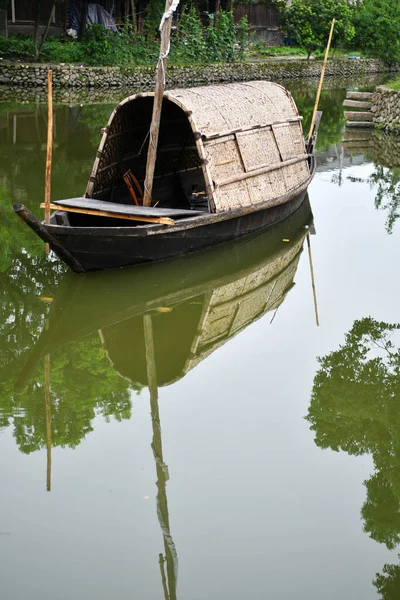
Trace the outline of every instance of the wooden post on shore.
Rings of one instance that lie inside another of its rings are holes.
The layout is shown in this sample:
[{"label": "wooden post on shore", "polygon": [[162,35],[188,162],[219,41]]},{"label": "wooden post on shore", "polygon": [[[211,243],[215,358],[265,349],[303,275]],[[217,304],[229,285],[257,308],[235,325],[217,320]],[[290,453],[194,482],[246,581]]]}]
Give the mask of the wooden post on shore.
[{"label": "wooden post on shore", "polygon": [[331,27],[328,41],[325,53],[320,79],[319,86],[317,92],[316,100],[313,112],[310,128],[308,136],[308,143],[310,144],[314,131],[315,122],[319,101],[323,83],[329,52],[333,33],[335,23],[335,19],[332,19]]},{"label": "wooden post on shore", "polygon": [[[50,221],[50,207],[51,185],[51,176],[52,154],[53,128],[53,111],[52,88],[52,71],[50,68],[48,71],[48,117],[47,140],[46,168],[45,177],[45,222],[47,225]],[[46,252],[49,253],[49,244],[46,242]]]},{"label": "wooden post on shore", "polygon": [[157,155],[157,151],[162,105],[165,83],[165,78],[167,58],[169,52],[171,27],[172,23],[172,12],[176,7],[178,3],[176,0],[166,0],[165,11],[161,26],[161,34],[160,53],[157,67],[156,82],[153,106],[152,120],[150,128],[149,142],[144,189],[143,206],[151,206],[154,174]]}]

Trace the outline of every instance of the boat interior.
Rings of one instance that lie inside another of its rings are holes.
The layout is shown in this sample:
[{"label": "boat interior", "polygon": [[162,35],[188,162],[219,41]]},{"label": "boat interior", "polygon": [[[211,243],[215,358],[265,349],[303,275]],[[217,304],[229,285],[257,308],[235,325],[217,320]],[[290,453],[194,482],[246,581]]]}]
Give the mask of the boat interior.
[{"label": "boat interior", "polygon": [[[176,103],[164,98],[162,109],[153,186],[153,203],[160,207],[208,210],[208,204],[206,198],[204,177],[193,131],[187,115]],[[102,150],[94,183],[92,198],[114,202],[130,204],[132,200],[124,176],[129,171],[134,175],[143,191],[149,142],[149,135],[153,103],[153,97],[138,97],[120,105],[108,129],[106,141]]]},{"label": "boat interior", "polygon": [[[119,105],[111,122],[107,127],[106,136],[97,154],[97,168],[91,179],[92,187],[91,193],[86,193],[87,198],[124,205],[142,205],[153,103],[153,97],[140,96]],[[209,213],[209,206],[202,166],[191,124],[185,111],[172,101],[164,97],[162,109],[152,194],[152,207],[163,209],[194,210],[193,217],[200,212]],[[76,212],[56,212],[51,219],[52,224],[68,226],[83,226],[88,225],[97,227],[122,226],[149,226],[149,223]],[[175,219],[190,215],[170,215]]]}]

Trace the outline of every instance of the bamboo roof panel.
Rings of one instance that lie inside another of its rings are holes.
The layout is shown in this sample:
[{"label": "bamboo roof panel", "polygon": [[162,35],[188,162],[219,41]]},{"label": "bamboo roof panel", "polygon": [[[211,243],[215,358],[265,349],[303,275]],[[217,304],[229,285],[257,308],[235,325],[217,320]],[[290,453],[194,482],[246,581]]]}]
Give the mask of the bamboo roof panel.
[{"label": "bamboo roof panel", "polygon": [[192,111],[197,130],[206,137],[219,136],[240,129],[263,126],[276,122],[280,122],[299,117],[298,112],[290,94],[285,88],[278,84],[265,81],[245,82],[221,85],[204,86],[196,88],[170,90],[166,95],[176,98],[184,105],[186,109]]},{"label": "bamboo roof panel", "polygon": [[[169,107],[161,118],[160,142],[164,149],[169,144],[182,145],[179,172],[189,168],[202,169],[210,210],[220,212],[253,205],[268,200],[272,201],[302,186],[311,177],[300,118],[295,104],[289,92],[279,84],[265,81],[253,81],[185,89],[170,90],[163,95]],[[120,103],[112,114],[102,139],[87,190],[87,196],[111,189],[140,153],[147,138],[147,121],[151,116],[151,105],[148,101],[155,94],[147,93],[131,96]],[[170,165],[170,156],[160,150],[157,160],[159,171],[166,174]],[[186,128],[182,126],[182,118],[189,126],[195,136],[188,148]],[[139,123],[135,121],[136,106],[140,106],[138,114],[142,115]]]}]

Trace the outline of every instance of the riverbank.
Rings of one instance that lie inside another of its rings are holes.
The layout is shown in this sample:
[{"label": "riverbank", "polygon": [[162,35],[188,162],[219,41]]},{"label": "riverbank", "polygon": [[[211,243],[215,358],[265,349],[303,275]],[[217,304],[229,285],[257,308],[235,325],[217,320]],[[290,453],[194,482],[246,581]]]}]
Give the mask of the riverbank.
[{"label": "riverbank", "polygon": [[[53,72],[53,84],[55,88],[73,88],[77,89],[98,88],[118,88],[123,87],[144,89],[153,87],[155,78],[155,66],[92,67],[81,65],[62,64],[52,65],[48,64],[20,63],[0,61],[0,85],[13,86],[28,88],[44,88],[47,83],[47,72],[50,67]],[[185,87],[204,84],[223,83],[264,79],[275,80],[298,78],[319,78],[321,71],[321,62],[316,60],[288,59],[284,60],[271,58],[263,61],[217,64],[168,65],[166,87]],[[382,61],[375,59],[335,59],[328,62],[326,70],[326,77],[340,76],[347,78],[400,72],[400,62],[389,69]]]}]

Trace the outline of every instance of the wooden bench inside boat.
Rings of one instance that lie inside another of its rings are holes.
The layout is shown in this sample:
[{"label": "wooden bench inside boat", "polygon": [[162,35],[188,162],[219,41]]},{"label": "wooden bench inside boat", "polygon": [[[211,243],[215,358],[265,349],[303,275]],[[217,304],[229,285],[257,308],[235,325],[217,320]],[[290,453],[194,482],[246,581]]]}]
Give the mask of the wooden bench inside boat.
[{"label": "wooden bench inside boat", "polygon": [[[63,211],[88,215],[144,222],[158,224],[173,225],[176,218],[189,218],[205,214],[200,211],[171,208],[148,207],[142,206],[123,204],[81,197],[68,199],[55,201],[51,203],[50,208]],[[40,206],[44,207],[44,203]]]}]

